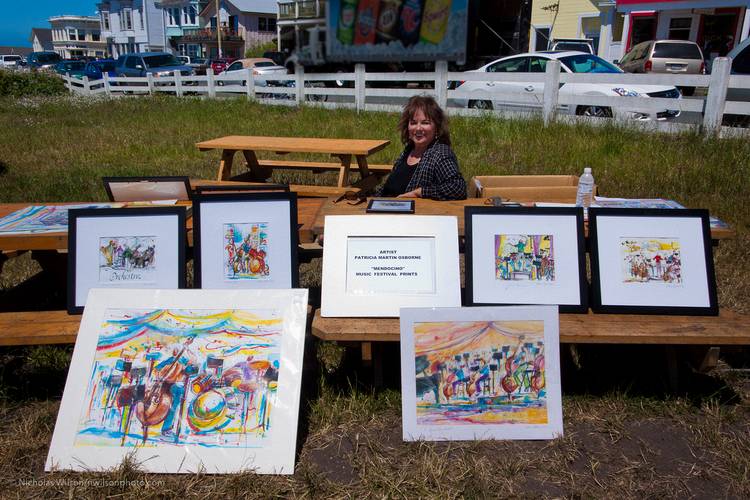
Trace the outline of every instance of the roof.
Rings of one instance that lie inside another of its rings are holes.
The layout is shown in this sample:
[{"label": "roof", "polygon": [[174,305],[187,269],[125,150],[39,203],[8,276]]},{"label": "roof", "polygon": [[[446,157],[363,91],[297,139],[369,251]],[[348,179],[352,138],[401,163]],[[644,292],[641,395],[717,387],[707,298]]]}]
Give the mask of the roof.
[{"label": "roof", "polygon": [[31,33],[31,39],[33,42],[33,38],[36,37],[42,45],[48,44],[52,44],[52,30],[48,28],[32,28]]},{"label": "roof", "polygon": [[[222,0],[232,5],[238,10],[242,12],[264,13],[269,14],[277,14],[278,10],[278,2],[275,0]],[[202,15],[205,12],[210,9],[212,10],[214,6],[214,2],[208,2],[200,14]]]},{"label": "roof", "polygon": [[17,54],[22,56],[26,56],[33,51],[32,47],[5,46],[0,46],[0,54],[6,55],[10,55]]}]

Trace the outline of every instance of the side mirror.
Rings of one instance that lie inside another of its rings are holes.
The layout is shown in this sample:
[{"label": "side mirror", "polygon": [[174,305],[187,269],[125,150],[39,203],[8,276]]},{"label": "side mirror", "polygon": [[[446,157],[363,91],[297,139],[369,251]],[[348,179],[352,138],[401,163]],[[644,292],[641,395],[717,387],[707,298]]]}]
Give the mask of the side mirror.
[{"label": "side mirror", "polygon": [[136,63],[135,68],[141,70],[143,69],[143,66],[139,64],[137,64]]}]

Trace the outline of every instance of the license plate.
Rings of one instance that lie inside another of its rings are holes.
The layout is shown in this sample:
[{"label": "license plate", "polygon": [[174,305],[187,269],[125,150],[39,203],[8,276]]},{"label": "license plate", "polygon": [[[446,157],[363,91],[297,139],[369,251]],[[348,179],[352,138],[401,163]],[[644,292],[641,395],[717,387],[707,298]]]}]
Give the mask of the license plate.
[{"label": "license plate", "polygon": [[688,65],[678,64],[668,64],[667,67],[670,70],[674,71],[678,71],[685,70],[687,66]]}]

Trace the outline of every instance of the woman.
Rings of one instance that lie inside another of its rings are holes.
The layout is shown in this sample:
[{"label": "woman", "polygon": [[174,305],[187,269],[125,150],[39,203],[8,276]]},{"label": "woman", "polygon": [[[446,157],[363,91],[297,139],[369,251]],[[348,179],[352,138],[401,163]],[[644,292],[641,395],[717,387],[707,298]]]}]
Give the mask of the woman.
[{"label": "woman", "polygon": [[428,198],[438,200],[457,200],[466,198],[466,183],[460,173],[456,157],[450,147],[450,138],[447,121],[443,111],[431,96],[415,96],[410,98],[403,111],[398,126],[402,141],[406,147],[396,161],[393,169],[382,188],[378,191],[377,196],[407,198]]}]

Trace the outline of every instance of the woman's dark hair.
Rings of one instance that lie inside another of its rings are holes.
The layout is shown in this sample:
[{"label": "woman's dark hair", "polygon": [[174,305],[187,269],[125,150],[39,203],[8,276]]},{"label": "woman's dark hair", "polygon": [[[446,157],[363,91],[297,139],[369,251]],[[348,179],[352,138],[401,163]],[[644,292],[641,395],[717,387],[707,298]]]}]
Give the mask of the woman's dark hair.
[{"label": "woman's dark hair", "polygon": [[422,110],[426,117],[430,119],[435,126],[435,135],[436,141],[450,146],[451,142],[448,126],[448,121],[443,111],[433,97],[420,95],[411,97],[404,107],[403,111],[398,123],[398,127],[403,145],[410,142],[408,129],[409,121],[418,110]]}]

